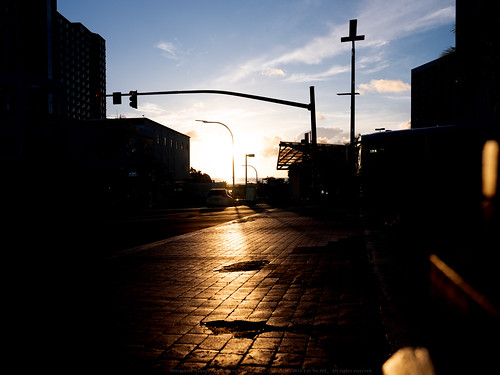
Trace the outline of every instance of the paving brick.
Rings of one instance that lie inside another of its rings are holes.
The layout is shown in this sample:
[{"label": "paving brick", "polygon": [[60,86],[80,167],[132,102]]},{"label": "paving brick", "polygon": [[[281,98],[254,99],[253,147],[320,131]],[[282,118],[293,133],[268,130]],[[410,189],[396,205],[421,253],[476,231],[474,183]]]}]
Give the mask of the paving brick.
[{"label": "paving brick", "polygon": [[174,344],[161,354],[161,357],[165,358],[174,359],[183,359],[189,355],[196,347],[196,345],[192,344]]},{"label": "paving brick", "polygon": [[244,338],[238,338],[232,337],[226,344],[221,351],[221,353],[236,354],[245,354],[254,342],[252,339]]},{"label": "paving brick", "polygon": [[269,309],[265,310],[257,310],[257,309],[253,311],[248,318],[250,320],[254,320],[258,321],[262,320],[266,320],[272,316],[273,310]]},{"label": "paving brick", "polygon": [[174,360],[158,360],[152,367],[152,372],[156,374],[164,373],[168,373],[177,366],[179,365],[180,361]]},{"label": "paving brick", "polygon": [[190,313],[191,316],[201,316],[203,317],[209,314],[214,311],[215,307],[199,307]]},{"label": "paving brick", "polygon": [[[306,370],[305,373],[311,372],[312,373],[329,373],[332,368],[332,363],[331,359],[324,357],[316,358],[318,357],[305,357],[302,365],[302,369]],[[308,370],[318,370],[316,371],[306,371]],[[346,373],[349,370],[345,369]]]},{"label": "paving brick", "polygon": [[218,351],[214,350],[199,349],[195,349],[186,356],[185,359],[187,362],[206,363],[210,362],[218,353]]},{"label": "paving brick", "polygon": [[284,337],[282,341],[279,346],[279,352],[290,353],[301,354],[305,353],[307,346],[309,340],[306,338]]},{"label": "paving brick", "polygon": [[246,354],[241,363],[244,365],[257,365],[266,366],[271,363],[273,357],[275,352],[270,350],[256,349],[250,349]]},{"label": "paving brick", "polygon": [[295,309],[293,308],[276,308],[272,313],[272,318],[282,318],[282,320],[286,320],[290,321],[295,312]]},{"label": "paving brick", "polygon": [[207,363],[205,362],[195,362],[189,361],[187,362],[182,362],[173,369],[171,370],[175,373],[203,373],[205,368],[207,367]]},{"label": "paving brick", "polygon": [[236,368],[243,358],[243,354],[220,353],[216,355],[216,356],[212,361],[210,365],[214,367],[218,367],[222,368],[231,369]]},{"label": "paving brick", "polygon": [[189,333],[184,335],[176,342],[184,344],[192,344],[197,345],[203,342],[208,336],[207,334],[191,334]]},{"label": "paving brick", "polygon": [[253,346],[252,344],[252,349],[258,349],[275,350],[280,345],[281,339],[279,336],[278,338],[272,337],[259,337],[254,340]]},{"label": "paving brick", "polygon": [[218,335],[209,335],[199,346],[199,348],[204,349],[216,350],[217,351],[222,349],[231,338],[233,336],[230,334],[220,334]]},{"label": "paving brick", "polygon": [[173,334],[180,334],[182,335],[187,333],[193,328],[193,324],[171,324],[169,325],[164,327],[166,332]]},{"label": "paving brick", "polygon": [[241,364],[238,368],[238,374],[244,375],[259,374],[265,374],[269,373],[269,369],[268,368],[264,366],[252,365]]},{"label": "paving brick", "polygon": [[204,317],[205,316],[199,315],[194,315],[190,314],[178,322],[179,325],[186,325],[191,326],[199,324]]},{"label": "paving brick", "polygon": [[275,357],[272,362],[272,366],[275,367],[298,368],[302,366],[303,359],[304,359],[302,355],[298,354],[288,353],[277,353]]},{"label": "paving brick", "polygon": [[213,333],[205,326],[200,322],[200,324],[195,325],[188,333],[193,334],[204,334],[208,335]]},{"label": "paving brick", "polygon": [[169,347],[179,340],[182,336],[183,335],[166,334],[162,334],[151,342],[150,345],[159,348],[167,348]]}]

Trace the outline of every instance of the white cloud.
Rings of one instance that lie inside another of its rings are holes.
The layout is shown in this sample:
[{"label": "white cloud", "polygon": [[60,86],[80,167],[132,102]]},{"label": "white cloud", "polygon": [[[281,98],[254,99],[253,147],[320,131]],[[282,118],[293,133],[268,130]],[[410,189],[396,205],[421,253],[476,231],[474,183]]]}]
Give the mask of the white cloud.
[{"label": "white cloud", "polygon": [[[349,134],[344,131],[344,129],[338,128],[317,127],[317,143],[336,144],[341,144],[346,142],[349,138]],[[300,141],[305,138],[304,133],[310,132],[308,131],[301,133],[295,137],[295,141]]]},{"label": "white cloud", "polygon": [[407,25],[406,30],[411,31],[419,29],[422,30],[429,29],[433,27],[441,24],[444,22],[449,22],[455,18],[455,6],[450,6],[445,8],[439,9],[429,14],[425,14],[419,18],[414,20],[414,22]]},{"label": "white cloud", "polygon": [[309,42],[303,46],[282,55],[274,59],[269,62],[270,65],[296,63],[315,64],[319,64],[326,58],[333,56],[342,50],[340,43],[340,34],[343,28],[345,30],[345,25],[340,25],[332,29],[327,35],[315,37]]},{"label": "white cloud", "polygon": [[335,75],[349,71],[350,71],[350,66],[345,66],[336,65],[326,71],[315,73],[295,73],[291,75],[286,81],[291,82],[303,82],[322,81],[326,80]]},{"label": "white cloud", "polygon": [[229,83],[235,83],[257,72],[268,71],[273,68],[265,64],[265,59],[261,57],[254,59],[250,60],[240,65],[235,68],[232,66],[227,67],[227,71],[223,73],[220,77],[214,80],[213,83],[216,86],[222,85],[226,85]]},{"label": "white cloud", "polygon": [[359,16],[358,25],[359,32],[366,35],[366,40],[359,44],[359,48],[370,47],[379,47],[394,40],[403,38],[408,35],[426,31],[444,24],[455,21],[455,0],[421,0],[417,1],[411,0],[394,0],[390,2],[386,0],[373,0],[365,2],[365,6]]},{"label": "white cloud", "polygon": [[398,80],[389,80],[382,79],[378,80],[372,80],[367,84],[359,84],[358,88],[361,93],[371,92],[386,93],[397,93],[409,91],[412,87],[407,83],[402,82],[404,81]]},{"label": "white cloud", "polygon": [[199,140],[199,136],[197,131],[195,130],[190,130],[186,132],[185,131],[185,135],[189,136],[191,139],[191,141],[195,140]]},{"label": "white cloud", "polygon": [[286,76],[286,72],[282,69],[274,68],[267,68],[261,72],[262,75],[271,77],[275,76],[279,76],[283,77]]},{"label": "white cloud", "polygon": [[263,148],[261,154],[258,156],[261,156],[265,158],[277,158],[279,150],[279,144],[282,140],[282,138],[277,136],[273,137],[274,138],[263,136],[262,139]]},{"label": "white cloud", "polygon": [[339,144],[345,142],[349,135],[343,129],[339,128],[334,128],[318,127],[317,129],[318,139],[318,143],[324,143]]},{"label": "white cloud", "polygon": [[155,46],[155,48],[157,48],[163,51],[162,56],[166,57],[168,59],[175,60],[179,60],[177,48],[172,42],[159,41]]},{"label": "white cloud", "polygon": [[403,123],[399,124],[398,129],[411,129],[411,121],[410,121]]},{"label": "white cloud", "polygon": [[[154,118],[168,114],[168,111],[166,110],[161,106],[157,104],[149,102],[139,102],[139,106],[138,110],[146,116],[152,118]],[[137,112],[135,112],[136,114],[137,116]]]}]

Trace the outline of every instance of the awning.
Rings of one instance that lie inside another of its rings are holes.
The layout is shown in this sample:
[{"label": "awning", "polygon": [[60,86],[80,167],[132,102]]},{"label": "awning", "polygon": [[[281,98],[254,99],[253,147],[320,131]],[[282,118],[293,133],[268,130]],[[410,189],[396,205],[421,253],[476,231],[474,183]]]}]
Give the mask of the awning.
[{"label": "awning", "polygon": [[307,150],[310,145],[297,142],[280,142],[280,146],[277,164],[277,170],[288,170],[292,165],[303,162],[307,154]]}]

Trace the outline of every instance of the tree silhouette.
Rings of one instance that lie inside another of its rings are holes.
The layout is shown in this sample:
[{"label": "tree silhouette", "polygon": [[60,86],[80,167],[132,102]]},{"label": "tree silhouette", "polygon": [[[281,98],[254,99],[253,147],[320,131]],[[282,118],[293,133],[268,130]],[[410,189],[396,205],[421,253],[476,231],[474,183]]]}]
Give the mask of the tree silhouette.
[{"label": "tree silhouette", "polygon": [[212,181],[211,177],[207,174],[197,170],[192,167],[190,169],[190,179],[192,182],[201,183],[211,183]]}]

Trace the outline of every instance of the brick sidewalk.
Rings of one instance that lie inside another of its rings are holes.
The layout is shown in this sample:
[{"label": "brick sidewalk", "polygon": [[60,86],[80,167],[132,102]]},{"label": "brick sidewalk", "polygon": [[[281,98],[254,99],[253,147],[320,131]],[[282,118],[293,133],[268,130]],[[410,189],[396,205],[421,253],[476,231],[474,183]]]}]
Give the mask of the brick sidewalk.
[{"label": "brick sidewalk", "polygon": [[154,245],[123,252],[107,260],[103,270],[109,282],[105,297],[108,306],[104,306],[106,334],[98,339],[115,373],[159,373],[197,371],[224,373],[244,373],[317,371],[344,373],[379,373],[382,364],[387,358],[387,348],[380,322],[377,299],[377,285],[367,260],[365,247],[357,215],[346,211],[331,212],[316,218],[289,211],[272,209],[250,217],[163,241]]}]

